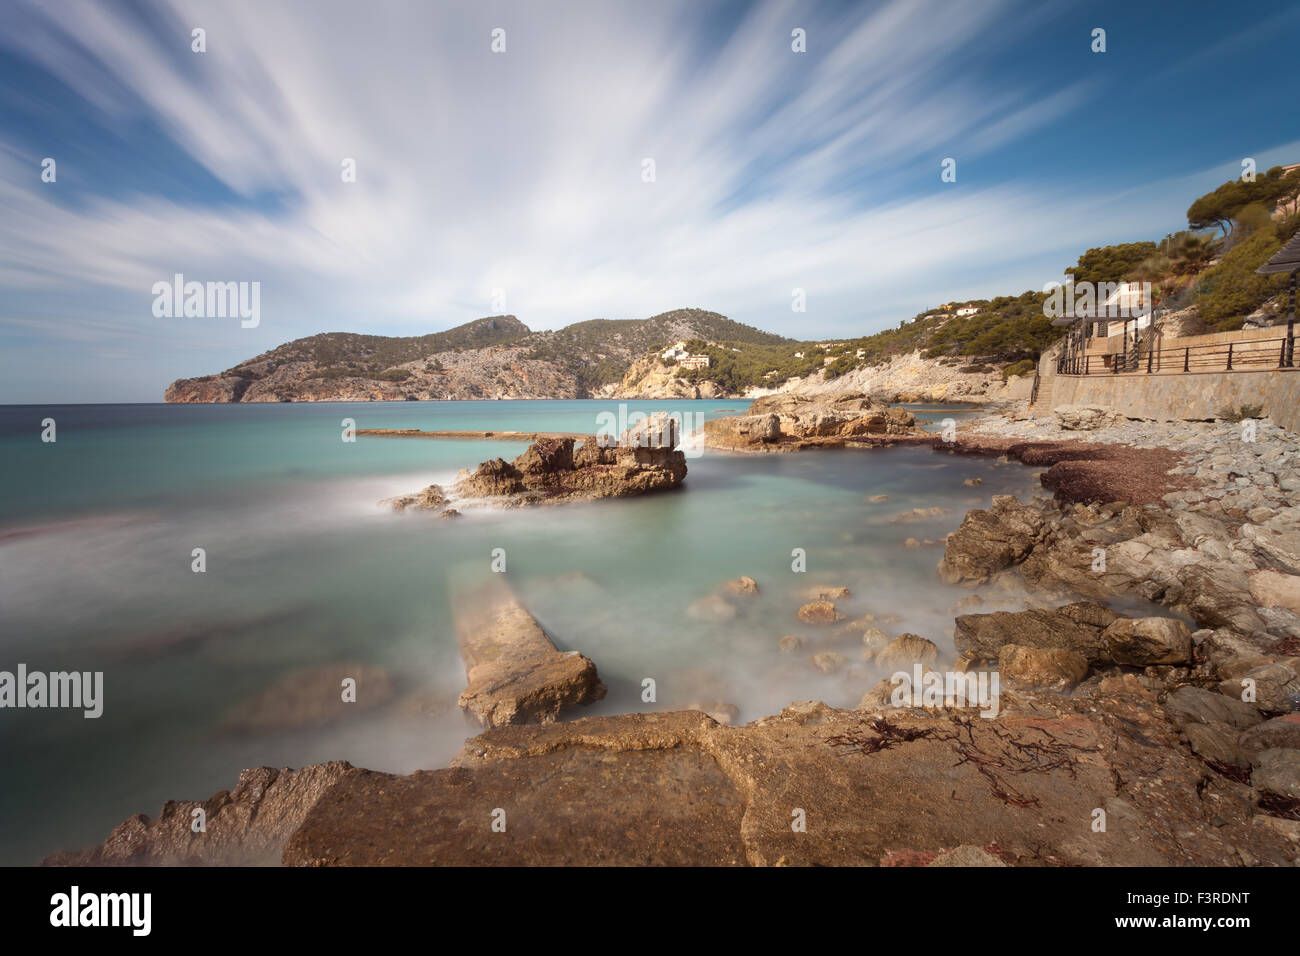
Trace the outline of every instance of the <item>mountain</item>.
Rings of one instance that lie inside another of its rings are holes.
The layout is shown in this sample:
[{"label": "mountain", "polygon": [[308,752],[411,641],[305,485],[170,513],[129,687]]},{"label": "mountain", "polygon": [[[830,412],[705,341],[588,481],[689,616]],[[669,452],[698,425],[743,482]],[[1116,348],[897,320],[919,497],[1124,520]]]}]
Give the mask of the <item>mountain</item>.
[{"label": "mountain", "polygon": [[[168,403],[334,401],[517,398],[576,398],[620,394],[620,384],[634,364],[679,341],[726,344],[732,348],[765,348],[793,352],[800,344],[700,309],[680,309],[645,319],[583,321],[555,331],[533,331],[512,315],[485,317],[442,332],[406,338],[333,332],[297,339],[217,374],[174,381],[165,392]],[[705,387],[704,394],[718,394],[718,390]]]}]

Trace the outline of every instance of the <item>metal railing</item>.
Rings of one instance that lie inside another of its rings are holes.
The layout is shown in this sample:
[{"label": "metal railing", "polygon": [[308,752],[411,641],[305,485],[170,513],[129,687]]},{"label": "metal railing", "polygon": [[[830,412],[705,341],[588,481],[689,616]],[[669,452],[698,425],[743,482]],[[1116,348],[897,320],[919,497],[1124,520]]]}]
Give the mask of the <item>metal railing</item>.
[{"label": "metal railing", "polygon": [[1093,375],[1131,373],[1181,373],[1295,368],[1294,329],[1288,329],[1287,335],[1276,338],[1256,339],[1225,343],[1164,348],[1155,348],[1139,340],[1114,353],[1091,353],[1079,348],[1060,358],[1057,372],[1070,375]]}]

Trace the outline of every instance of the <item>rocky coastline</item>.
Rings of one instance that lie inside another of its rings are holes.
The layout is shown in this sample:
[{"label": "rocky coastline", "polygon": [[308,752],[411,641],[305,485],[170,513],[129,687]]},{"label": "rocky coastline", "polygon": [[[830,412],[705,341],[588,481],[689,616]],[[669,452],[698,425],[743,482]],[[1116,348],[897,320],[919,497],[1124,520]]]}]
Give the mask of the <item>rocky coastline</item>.
[{"label": "rocky coastline", "polygon": [[[556,719],[561,708],[588,702],[603,692],[592,661],[556,647],[517,602],[481,602],[499,635],[483,643],[484,623],[468,624],[462,643],[470,685],[461,703],[490,729],[469,740],[449,767],[397,777],[336,763],[295,770],[245,770],[236,789],[201,803],[169,803],[157,819],[131,817],[99,847],[52,856],[47,864],[282,863],[288,865],[457,864],[927,865],[1296,865],[1300,846],[1300,440],[1267,422],[1133,422],[1112,414],[1030,419],[1021,408],[979,419],[950,439],[920,432],[911,418],[859,396],[824,401],[782,395],[705,430],[708,447],[756,451],[921,443],[940,453],[987,456],[1039,467],[1046,494],[1024,502],[1006,495],[970,512],[944,542],[936,577],[972,592],[955,607],[952,637],[886,633],[886,622],[842,621],[833,586],[816,588],[791,618],[862,634],[861,658],[883,675],[898,670],[948,682],[1002,680],[995,716],[962,699],[899,699],[890,679],[868,688],[855,710],[797,701],[773,716],[730,727],[725,703],[695,711]],[[555,476],[544,466],[574,455],[572,440],[527,451],[539,464],[487,462],[468,479],[477,490],[519,494],[522,475]],[[488,814],[507,807],[513,840],[493,839]],[[190,807],[209,807],[207,838],[187,832]],[[727,586],[741,599],[764,584],[746,576]],[[501,696],[476,710],[475,682]],[[477,671],[476,653],[493,661],[490,673]]]}]

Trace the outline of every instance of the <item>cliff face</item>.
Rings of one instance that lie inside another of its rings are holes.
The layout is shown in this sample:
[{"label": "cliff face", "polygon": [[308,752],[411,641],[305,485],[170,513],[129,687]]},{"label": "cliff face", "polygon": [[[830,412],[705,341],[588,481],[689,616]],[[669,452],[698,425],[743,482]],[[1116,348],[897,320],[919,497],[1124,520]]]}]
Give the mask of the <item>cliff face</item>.
[{"label": "cliff face", "polygon": [[676,377],[676,368],[664,365],[652,359],[641,359],[631,365],[620,383],[606,386],[598,391],[596,397],[608,398],[679,399],[705,399],[739,397],[722,389],[715,382],[707,381],[695,384]]},{"label": "cliff face", "polygon": [[918,350],[894,357],[883,364],[857,368],[835,378],[825,379],[816,373],[803,379],[794,378],[773,389],[752,389],[744,397],[797,392],[801,394],[826,397],[864,393],[886,402],[966,402],[979,403],[1013,401],[1028,398],[1033,376],[1011,376],[1005,383],[999,369],[986,365],[987,371],[965,372],[960,369],[971,367],[964,364],[944,364],[939,360],[923,358]]}]

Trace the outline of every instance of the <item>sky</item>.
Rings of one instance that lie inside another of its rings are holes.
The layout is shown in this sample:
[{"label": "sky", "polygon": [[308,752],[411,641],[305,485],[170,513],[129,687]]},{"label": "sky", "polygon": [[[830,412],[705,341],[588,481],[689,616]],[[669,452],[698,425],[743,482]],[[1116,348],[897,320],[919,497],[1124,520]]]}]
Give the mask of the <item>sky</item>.
[{"label": "sky", "polygon": [[[871,334],[939,303],[1043,289],[1091,246],[1156,238],[1185,227],[1186,206],[1254,161],[1258,169],[1300,161],[1296,60],[1300,3],[1093,2],[985,0],[545,2],[341,0],[6,0],[0,7],[0,404],[158,401],[172,379],[214,373],[294,338],[330,331],[422,335],[490,314],[512,313],[535,330],[696,306],[796,339]],[[255,327],[233,316],[155,316],[155,285],[180,273],[186,281],[259,283],[260,309]],[[1105,52],[1093,52],[1095,29],[1105,30]]]}]

